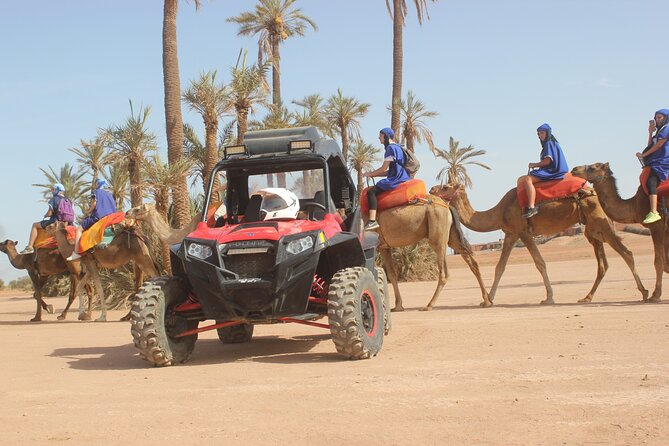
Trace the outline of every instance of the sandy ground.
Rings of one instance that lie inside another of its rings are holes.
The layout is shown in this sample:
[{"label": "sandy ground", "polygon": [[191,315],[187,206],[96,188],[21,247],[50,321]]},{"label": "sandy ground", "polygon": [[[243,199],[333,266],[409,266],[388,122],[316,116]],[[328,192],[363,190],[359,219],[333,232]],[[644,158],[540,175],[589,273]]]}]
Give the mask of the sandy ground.
[{"label": "sandy ground", "polygon": [[[558,305],[547,307],[538,305],[545,293],[539,276],[523,248],[514,250],[493,308],[479,309],[480,293],[472,276],[459,258],[449,257],[451,277],[434,312],[416,311],[430,299],[434,282],[400,284],[408,311],[394,315],[394,329],[376,358],[356,362],[339,359],[325,330],[297,325],[259,326],[250,345],[222,345],[214,332],[202,333],[188,364],[165,368],[149,368],[133,350],[128,322],[80,323],[72,312],[69,321],[59,322],[49,314],[42,323],[27,323],[34,312],[33,299],[6,293],[0,295],[0,336],[4,358],[0,367],[0,444],[32,444],[292,444],[355,445],[536,444],[669,445],[669,304],[639,304],[640,296],[623,261],[607,247],[611,267],[591,305],[575,303],[589,291],[596,270],[592,252],[582,237],[560,238],[540,247],[546,258]],[[625,243],[633,250],[643,282],[652,289],[654,279],[650,241],[648,237],[625,235]],[[492,282],[497,252],[478,255],[487,286]],[[58,310],[64,307],[64,298],[50,298]]]}]

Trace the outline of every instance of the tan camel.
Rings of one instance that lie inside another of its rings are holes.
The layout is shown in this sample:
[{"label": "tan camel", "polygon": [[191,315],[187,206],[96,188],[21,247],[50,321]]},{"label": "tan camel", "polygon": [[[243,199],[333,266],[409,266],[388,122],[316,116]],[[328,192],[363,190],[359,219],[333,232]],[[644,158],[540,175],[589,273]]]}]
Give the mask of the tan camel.
[{"label": "tan camel", "polygon": [[[437,197],[431,197],[435,203],[404,206],[380,212],[378,218],[381,238],[380,251],[387,270],[387,275],[393,286],[396,298],[396,304],[393,311],[404,311],[402,300],[397,283],[397,274],[392,262],[391,248],[413,245],[426,237],[437,255],[439,272],[439,282],[433,297],[424,310],[431,310],[448,277],[445,257],[447,244],[462,256],[476,277],[482,292],[483,302],[481,306],[486,307],[492,305],[490,301],[477,264],[473,257],[471,247],[467,242],[458,223],[452,225],[451,214],[447,205]],[[152,204],[145,204],[126,212],[126,217],[144,221],[151,227],[161,241],[171,244],[180,243],[186,235],[195,230],[197,223],[201,221],[201,214],[196,215],[184,229],[173,229],[163,219]],[[412,228],[411,232],[405,229]]]},{"label": "tan camel", "polygon": [[66,307],[57,319],[64,320],[75,296],[75,291],[83,278],[81,264],[77,262],[66,262],[56,249],[40,248],[35,250],[33,254],[24,255],[18,254],[15,241],[6,240],[0,244],[0,250],[8,255],[10,263],[17,269],[26,270],[32,282],[34,290],[33,296],[37,304],[36,315],[29,321],[33,322],[42,320],[42,309],[46,310],[51,315],[54,311],[52,305],[45,303],[42,296],[42,290],[48,278],[53,275],[69,271],[71,284],[69,298]]},{"label": "tan camel", "polygon": [[[593,186],[597,193],[604,211],[612,220],[622,223],[641,223],[650,209],[648,196],[640,186],[632,198],[622,199],[619,194],[613,174],[609,167],[609,163],[597,163],[595,164],[575,167],[572,171],[572,175],[588,180]],[[666,258],[667,252],[667,243],[669,239],[665,236],[667,229],[667,221],[666,217],[654,223],[645,226],[650,230],[654,248],[654,265],[656,273],[655,288],[649,301],[658,303],[661,299],[662,289],[662,271],[669,272],[669,263]]]},{"label": "tan camel", "polygon": [[[142,285],[144,274],[149,278],[153,278],[159,275],[148,249],[141,236],[131,229],[125,229],[115,237],[107,247],[102,249],[93,249],[82,255],[81,261],[94,284],[101,303],[101,316],[95,321],[106,321],[107,308],[99,274],[99,267],[111,269],[117,268],[134,260],[135,282],[135,290]],[[67,240],[67,232],[65,226],[62,222],[58,222],[53,225],[53,229],[46,231],[55,235],[58,245],[58,250],[63,258],[69,257],[74,249],[74,241]],[[77,289],[77,295],[82,290]],[[121,320],[127,320],[127,315]]]},{"label": "tan camel", "polygon": [[440,293],[448,278],[446,255],[446,247],[448,246],[461,255],[477,279],[481,289],[483,301],[480,306],[488,307],[492,304],[482,280],[478,265],[473,256],[472,251],[462,232],[457,214],[452,214],[448,205],[437,196],[427,196],[424,202],[420,201],[416,204],[409,204],[380,211],[377,216],[380,227],[378,231],[380,238],[379,249],[385,267],[387,271],[388,280],[392,283],[396,300],[394,311],[400,311],[404,310],[397,280],[397,274],[392,259],[392,248],[414,245],[423,239],[427,239],[430,246],[436,254],[438,271],[437,287],[430,301],[422,310],[431,310],[436,302]]},{"label": "tan camel", "polygon": [[609,267],[602,242],[608,243],[624,260],[632,272],[638,289],[645,301],[649,292],[643,287],[635,268],[633,255],[622,243],[602,208],[597,197],[591,190],[585,191],[576,198],[572,197],[542,203],[540,213],[529,220],[521,217],[521,211],[518,204],[516,187],[505,194],[496,206],[486,211],[478,212],[473,209],[463,188],[459,185],[434,186],[430,192],[436,195],[453,197],[450,202],[458,211],[463,224],[469,229],[479,232],[488,232],[502,229],[505,234],[501,256],[496,266],[494,282],[490,291],[490,300],[494,300],[495,295],[511,251],[519,237],[530,253],[538,270],[542,276],[546,291],[546,298],[541,304],[554,304],[553,292],[544,261],[533,238],[534,235],[550,235],[558,233],[577,223],[585,223],[585,236],[593,247],[598,267],[595,281],[589,293],[578,302],[591,302],[595,292]]}]

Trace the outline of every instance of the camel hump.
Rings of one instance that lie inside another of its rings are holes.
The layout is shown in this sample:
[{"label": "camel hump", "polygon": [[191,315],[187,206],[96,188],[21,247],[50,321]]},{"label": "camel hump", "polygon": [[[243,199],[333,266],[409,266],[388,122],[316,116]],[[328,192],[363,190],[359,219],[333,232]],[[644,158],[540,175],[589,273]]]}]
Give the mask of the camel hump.
[{"label": "camel hump", "polygon": [[[417,179],[412,179],[398,185],[395,189],[382,193],[377,196],[377,210],[380,211],[387,209],[404,205],[417,198],[424,198],[427,194],[425,183],[421,180]],[[366,188],[362,190],[360,208],[365,215],[369,210],[366,191],[370,188]]]},{"label": "camel hump", "polygon": [[[549,200],[564,198],[576,195],[585,185],[586,181],[580,178],[567,173],[563,179],[545,181],[541,181],[534,183],[536,194],[536,203]],[[519,183],[517,189],[517,200],[521,209],[527,207],[528,201],[525,183]]]}]

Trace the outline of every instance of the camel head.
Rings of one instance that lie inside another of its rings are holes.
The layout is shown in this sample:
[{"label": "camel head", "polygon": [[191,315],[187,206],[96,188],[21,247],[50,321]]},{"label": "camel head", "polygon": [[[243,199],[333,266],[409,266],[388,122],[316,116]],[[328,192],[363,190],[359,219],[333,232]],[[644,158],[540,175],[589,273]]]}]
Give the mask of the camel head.
[{"label": "camel head", "polygon": [[15,248],[18,243],[17,241],[5,240],[5,241],[0,243],[0,251],[4,253],[8,254],[8,247],[10,247],[15,250]]},{"label": "camel head", "polygon": [[447,202],[451,201],[453,199],[462,192],[465,190],[462,185],[458,183],[448,183],[450,184],[445,184],[434,186],[430,189],[429,193],[438,197]]},{"label": "camel head", "polygon": [[141,204],[143,205],[133,208],[129,209],[126,213],[126,219],[133,219],[141,221],[146,220],[152,212],[156,212],[154,204]]},{"label": "camel head", "polygon": [[571,174],[575,176],[586,180],[594,184],[595,183],[609,177],[613,176],[612,172],[609,167],[609,163],[607,162],[605,163],[597,163],[588,165],[578,166],[572,169]]}]

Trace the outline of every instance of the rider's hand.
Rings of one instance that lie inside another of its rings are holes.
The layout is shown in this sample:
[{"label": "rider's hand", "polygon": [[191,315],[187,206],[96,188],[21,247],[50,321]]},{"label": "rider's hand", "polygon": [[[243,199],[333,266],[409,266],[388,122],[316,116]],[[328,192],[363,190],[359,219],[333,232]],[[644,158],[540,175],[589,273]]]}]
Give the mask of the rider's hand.
[{"label": "rider's hand", "polygon": [[656,124],[654,118],[653,120],[649,120],[649,128],[648,126],[649,133],[653,133],[656,129]]},{"label": "rider's hand", "polygon": [[639,152],[636,153],[637,158],[642,159],[644,158],[643,154]]}]

